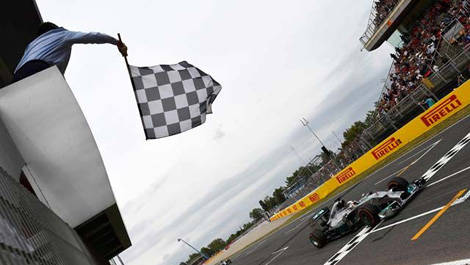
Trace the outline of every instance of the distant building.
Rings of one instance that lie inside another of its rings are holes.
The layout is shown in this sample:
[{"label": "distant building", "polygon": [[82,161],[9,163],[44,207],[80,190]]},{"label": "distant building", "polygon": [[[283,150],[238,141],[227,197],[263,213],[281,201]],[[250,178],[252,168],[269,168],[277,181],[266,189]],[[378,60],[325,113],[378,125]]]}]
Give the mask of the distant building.
[{"label": "distant building", "polygon": [[34,38],[36,30],[42,19],[34,0],[16,0],[3,3],[0,9],[0,33],[2,37],[0,44],[0,88],[0,129],[0,227],[2,251],[0,251],[0,259],[8,264],[39,264],[94,265],[110,264],[108,261],[132,245],[114,197],[102,159],[88,124],[66,81],[55,66],[11,85],[13,72],[27,44]]}]

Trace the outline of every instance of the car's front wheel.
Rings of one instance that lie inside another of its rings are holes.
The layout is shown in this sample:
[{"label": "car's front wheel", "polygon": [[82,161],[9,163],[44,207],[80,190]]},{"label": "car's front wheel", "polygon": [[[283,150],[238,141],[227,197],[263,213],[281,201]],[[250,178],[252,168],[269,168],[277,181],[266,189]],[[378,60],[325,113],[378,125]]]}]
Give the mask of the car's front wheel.
[{"label": "car's front wheel", "polygon": [[377,225],[380,221],[380,217],[378,216],[379,212],[379,210],[375,205],[369,204],[364,204],[358,211],[358,215],[361,221],[366,225],[373,227]]},{"label": "car's front wheel", "polygon": [[325,235],[322,230],[316,229],[309,235],[310,242],[316,247],[319,248],[321,248],[326,245],[327,241],[327,239]]},{"label": "car's front wheel", "polygon": [[393,177],[388,183],[387,187],[390,191],[391,188],[393,191],[407,191],[408,186],[409,184],[407,180],[403,178],[399,177]]}]

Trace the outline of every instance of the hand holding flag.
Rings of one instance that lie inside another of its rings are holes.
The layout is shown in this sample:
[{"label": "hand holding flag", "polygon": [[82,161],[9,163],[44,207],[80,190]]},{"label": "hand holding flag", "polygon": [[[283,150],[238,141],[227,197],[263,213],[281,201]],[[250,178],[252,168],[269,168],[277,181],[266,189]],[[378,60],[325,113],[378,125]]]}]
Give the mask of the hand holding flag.
[{"label": "hand holding flag", "polygon": [[118,33],[120,43],[122,44],[122,53],[125,59],[128,70],[130,76],[146,136],[147,139],[155,139],[177,134],[196,127],[204,123],[206,119],[206,114],[212,113],[212,104],[217,96],[221,89],[221,85],[209,75],[185,61],[171,65],[161,65],[142,67],[132,66],[128,64],[127,57],[127,48],[122,42]]},{"label": "hand holding flag", "polygon": [[121,53],[123,57],[126,57],[127,55],[127,46],[120,40],[119,39],[117,46],[120,53]]}]

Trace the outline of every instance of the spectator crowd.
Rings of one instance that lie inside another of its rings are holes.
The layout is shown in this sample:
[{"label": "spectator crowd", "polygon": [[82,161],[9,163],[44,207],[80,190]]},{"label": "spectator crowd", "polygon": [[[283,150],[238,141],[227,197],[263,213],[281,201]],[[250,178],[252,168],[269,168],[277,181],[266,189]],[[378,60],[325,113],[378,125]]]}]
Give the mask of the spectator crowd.
[{"label": "spectator crowd", "polygon": [[381,0],[374,2],[375,14],[374,23],[375,27],[376,27],[382,24],[383,22],[393,10],[397,4],[398,4],[399,0]]},{"label": "spectator crowd", "polygon": [[402,35],[403,44],[402,48],[395,48],[396,53],[390,55],[394,60],[387,85],[377,106],[379,113],[386,112],[392,108],[402,99],[408,94],[417,88],[421,83],[422,79],[428,77],[433,72],[439,71],[439,66],[447,62],[448,58],[441,56],[438,51],[444,33],[459,21],[463,28],[448,40],[449,44],[463,48],[470,43],[470,31],[469,4],[469,0],[439,0],[429,8],[422,18],[418,20],[407,35]]},{"label": "spectator crowd", "polygon": [[[416,23],[408,34],[401,36],[404,46],[395,49],[395,53],[391,55],[393,62],[386,87],[377,106],[378,113],[384,113],[394,107],[397,103],[421,84],[422,79],[428,77],[434,72],[439,71],[439,67],[446,63],[449,58],[440,55],[438,51],[442,44],[441,41],[445,34],[451,36],[446,40],[449,45],[461,48],[470,47],[470,0],[437,0]],[[361,142],[357,139],[349,145],[344,147],[336,157],[336,164],[330,160],[320,169],[308,178],[303,189],[299,190],[295,196],[286,201],[283,205],[288,205],[301,198],[319,186],[362,155],[367,147],[361,147]],[[397,4],[398,0],[379,0],[375,5],[377,11],[376,26],[384,20]],[[427,107],[432,106],[434,102],[426,102]],[[456,32],[451,31],[450,28],[458,28]]]}]

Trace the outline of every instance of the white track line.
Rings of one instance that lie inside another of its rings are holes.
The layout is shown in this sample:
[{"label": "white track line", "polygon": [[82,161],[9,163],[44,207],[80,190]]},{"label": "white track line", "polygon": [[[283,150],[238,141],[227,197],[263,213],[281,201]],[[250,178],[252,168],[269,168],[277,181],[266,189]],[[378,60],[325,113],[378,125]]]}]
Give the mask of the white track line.
[{"label": "white track line", "polygon": [[[470,132],[452,148],[427,171],[421,176],[428,181],[433,176],[448,162],[462,149],[470,142]],[[439,208],[435,209],[421,214],[401,221],[395,223],[381,228],[375,231],[379,231],[392,226],[409,221],[413,219],[421,217],[439,210],[444,207]],[[429,185],[433,185],[439,182],[452,176],[450,175]],[[464,201],[470,196],[470,192],[466,192],[468,193],[462,198],[466,198],[464,200],[459,203]],[[454,205],[460,200],[458,200],[452,205]],[[454,175],[458,173],[457,171]]]},{"label": "white track line", "polygon": [[[382,222],[380,223],[373,229],[366,227],[362,230],[349,242],[327,261],[324,265],[329,265],[338,263],[351,251],[370,234],[374,232],[378,231],[409,221],[429,214],[441,210],[444,206],[442,207],[432,210],[410,218],[379,228]],[[428,170],[424,173],[422,177],[427,181],[433,176],[446,164],[461,150],[470,142],[470,133],[469,133],[463,138],[451,149]],[[452,205],[460,204],[470,197],[470,190],[466,195],[455,201]]]},{"label": "white track line", "polygon": [[467,259],[463,260],[458,260],[449,262],[441,263],[431,264],[434,265],[470,265],[470,259]]},{"label": "white track line", "polygon": [[[419,218],[433,213],[439,211],[445,207],[446,206],[442,206],[435,209],[425,212],[409,218],[399,221],[396,222],[386,226],[375,229],[373,232],[377,232],[394,226],[413,220]],[[452,205],[453,206],[460,204],[466,201],[470,196],[470,191],[468,191],[465,195],[455,201]]]},{"label": "white track line", "polygon": [[[401,164],[405,163],[406,161],[410,160],[415,157],[422,153],[423,152],[424,152],[428,151],[425,146],[425,148],[422,148],[424,149],[418,151],[414,154],[403,160],[398,163],[398,165]],[[435,144],[441,141],[443,139],[438,140],[436,143],[435,143],[429,146],[433,146],[430,148],[433,148]]]},{"label": "white track line", "polygon": [[[379,172],[390,165],[402,158],[416,149],[420,147],[434,139],[448,130],[453,127],[465,120],[469,119],[470,115],[467,115],[467,116],[450,126],[446,128],[440,132],[429,139],[420,144],[394,160],[390,162],[386,165],[370,174],[365,178],[368,179],[375,174]],[[317,209],[322,205],[323,205],[327,203],[333,199],[338,197],[347,191],[357,186],[355,185],[352,186],[343,191],[339,194],[322,203],[321,205],[313,209]],[[308,215],[312,214],[312,210],[307,212],[291,223],[302,220],[301,219],[307,215]],[[441,139],[434,143],[434,144],[438,143],[443,139]],[[394,174],[400,171],[400,170],[394,173]],[[389,177],[393,175],[393,174],[389,176]],[[304,221],[303,219],[302,222]]]},{"label": "white track line", "polygon": [[440,159],[427,171],[423,174],[422,178],[424,178],[427,182],[430,179],[445,165],[461,150],[470,142],[470,133],[469,133],[461,140],[450,150]]},{"label": "white track line", "polygon": [[287,250],[289,247],[285,247],[283,248],[278,250],[272,253],[273,254],[278,253],[278,252]]},{"label": "white track line", "polygon": [[269,265],[271,263],[278,257],[285,252],[288,248],[289,247],[285,247],[285,248],[279,250],[272,253],[272,254],[279,253],[273,257],[270,261],[265,264],[265,265]]},{"label": "white track line", "polygon": [[244,253],[246,253],[245,256],[246,256],[254,252],[266,239],[263,240],[257,243],[250,248],[253,248],[248,251]]},{"label": "white track line", "polygon": [[302,225],[303,225],[303,224],[305,220],[304,220],[301,222],[293,228],[289,230],[284,232],[284,234],[289,234],[290,232],[295,230]]},{"label": "white track line", "polygon": [[[376,228],[372,228],[368,226],[366,226],[358,233],[342,248],[325,263],[323,264],[326,265],[333,265],[338,263],[339,262],[349,253],[361,242],[370,234],[374,232]],[[382,222],[382,221],[376,226],[377,228]]]},{"label": "white track line", "polygon": [[431,141],[436,138],[440,135],[447,131],[453,127],[470,118],[470,114],[469,114],[450,126],[444,129],[435,135],[421,143],[417,146],[408,151],[404,154],[402,155],[398,158],[390,162],[386,165],[370,174],[368,177],[368,178],[373,175],[379,172],[387,167],[405,156],[423,145]]},{"label": "white track line", "polygon": [[[409,167],[416,163],[422,158],[436,146],[442,139],[439,140],[431,145],[430,144],[430,148],[418,158],[415,160],[410,164],[407,167]],[[395,175],[397,173],[405,169],[406,167],[404,168],[403,168],[390,175],[376,183],[374,184],[376,185]]]},{"label": "white track line", "polygon": [[461,173],[466,171],[470,169],[470,166],[469,166],[450,175],[433,182],[427,185],[428,187],[439,183],[445,180]]}]

